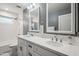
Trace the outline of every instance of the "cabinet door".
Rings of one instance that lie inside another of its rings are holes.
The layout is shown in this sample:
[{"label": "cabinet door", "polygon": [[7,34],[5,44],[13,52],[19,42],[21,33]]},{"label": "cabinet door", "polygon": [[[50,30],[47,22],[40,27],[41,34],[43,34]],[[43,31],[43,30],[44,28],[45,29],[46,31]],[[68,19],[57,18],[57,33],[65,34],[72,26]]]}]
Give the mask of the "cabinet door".
[{"label": "cabinet door", "polygon": [[37,51],[34,44],[33,44],[29,42],[26,44],[28,44],[28,48],[29,52],[28,54],[31,56],[41,56],[34,51]]},{"label": "cabinet door", "polygon": [[18,55],[23,56],[28,56],[28,51],[26,41],[22,39],[18,39]]},{"label": "cabinet door", "polygon": [[40,54],[42,56],[56,56],[58,55],[54,53],[47,50],[40,47],[37,47],[37,51],[36,52]]},{"label": "cabinet door", "polygon": [[22,53],[21,48],[23,47],[19,46],[18,46],[17,50],[18,56],[22,56]]},{"label": "cabinet door", "polygon": [[29,53],[29,56],[41,56],[35,52],[31,51],[29,51],[28,55]]},{"label": "cabinet door", "polygon": [[24,47],[25,51],[23,52],[27,55],[25,56],[28,56],[28,50],[29,52],[28,47],[27,41],[24,42],[26,43]]}]

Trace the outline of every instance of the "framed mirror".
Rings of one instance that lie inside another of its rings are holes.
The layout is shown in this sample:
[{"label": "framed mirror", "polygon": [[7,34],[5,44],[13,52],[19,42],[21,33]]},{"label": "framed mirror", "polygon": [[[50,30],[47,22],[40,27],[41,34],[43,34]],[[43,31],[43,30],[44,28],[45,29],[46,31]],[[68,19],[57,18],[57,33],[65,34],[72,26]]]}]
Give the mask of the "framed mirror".
[{"label": "framed mirror", "polygon": [[32,9],[29,11],[29,31],[32,31],[39,32],[39,7],[36,7]]},{"label": "framed mirror", "polygon": [[49,3],[47,4],[46,13],[46,32],[49,33],[56,33],[69,34],[75,34],[75,4],[67,3]]}]

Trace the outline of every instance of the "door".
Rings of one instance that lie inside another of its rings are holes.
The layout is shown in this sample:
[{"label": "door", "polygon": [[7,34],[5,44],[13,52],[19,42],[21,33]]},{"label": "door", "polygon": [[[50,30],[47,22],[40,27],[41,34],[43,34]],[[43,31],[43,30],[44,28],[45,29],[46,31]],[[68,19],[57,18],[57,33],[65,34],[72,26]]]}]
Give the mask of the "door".
[{"label": "door", "polygon": [[18,56],[28,56],[28,48],[27,41],[26,41],[23,39],[18,38]]}]

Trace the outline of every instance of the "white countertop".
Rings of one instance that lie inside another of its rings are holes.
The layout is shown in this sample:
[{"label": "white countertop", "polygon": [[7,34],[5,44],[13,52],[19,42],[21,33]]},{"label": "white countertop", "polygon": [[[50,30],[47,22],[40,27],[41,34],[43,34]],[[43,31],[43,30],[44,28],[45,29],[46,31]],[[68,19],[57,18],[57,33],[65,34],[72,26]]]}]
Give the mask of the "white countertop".
[{"label": "white countertop", "polygon": [[25,35],[22,35],[18,36],[18,37],[28,41],[36,44],[47,48],[53,51],[53,50],[67,55],[72,56],[79,56],[79,46],[75,46],[69,45],[64,44],[64,45],[59,47],[50,45],[45,42],[50,40],[48,39],[43,39],[39,37],[35,36],[31,36],[31,37]]}]

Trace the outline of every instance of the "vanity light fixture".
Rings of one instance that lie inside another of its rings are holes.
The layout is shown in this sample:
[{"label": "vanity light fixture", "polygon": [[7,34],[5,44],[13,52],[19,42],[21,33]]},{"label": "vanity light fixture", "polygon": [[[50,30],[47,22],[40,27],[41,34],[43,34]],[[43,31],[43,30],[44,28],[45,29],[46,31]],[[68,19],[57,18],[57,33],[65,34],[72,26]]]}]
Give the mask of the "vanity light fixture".
[{"label": "vanity light fixture", "polygon": [[34,3],[31,5],[36,6],[36,4]]},{"label": "vanity light fixture", "polygon": [[29,10],[30,8],[28,5],[27,9]]},{"label": "vanity light fixture", "polygon": [[28,10],[32,9],[32,5],[31,5],[27,7]]},{"label": "vanity light fixture", "polygon": [[33,5],[33,8],[37,6],[36,5],[35,3],[31,4]]},{"label": "vanity light fixture", "polygon": [[31,3],[27,8],[29,10],[36,7],[36,4],[35,3]]},{"label": "vanity light fixture", "polygon": [[30,9],[34,8],[33,7],[32,3],[30,6]]}]

